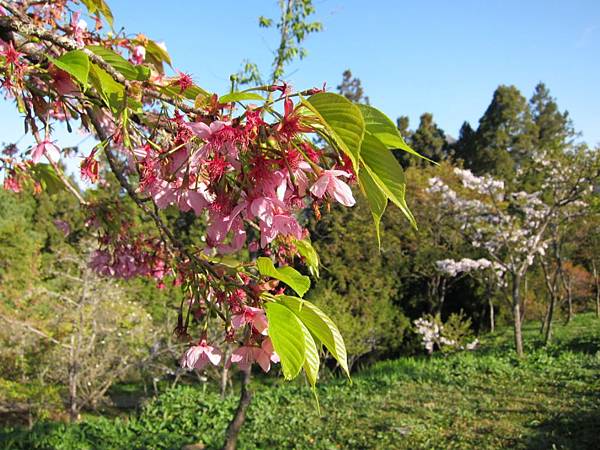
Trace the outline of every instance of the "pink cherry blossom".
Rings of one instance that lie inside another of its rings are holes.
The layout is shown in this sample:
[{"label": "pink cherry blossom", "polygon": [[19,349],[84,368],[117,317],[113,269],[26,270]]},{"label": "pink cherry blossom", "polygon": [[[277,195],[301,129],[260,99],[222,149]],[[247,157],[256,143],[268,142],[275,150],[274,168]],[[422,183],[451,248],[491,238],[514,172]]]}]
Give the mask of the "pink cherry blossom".
[{"label": "pink cherry blossom", "polygon": [[143,46],[139,45],[135,47],[134,48],[131,57],[132,61],[136,64],[138,65],[143,64],[144,61],[146,56],[146,48]]},{"label": "pink cherry blossom", "polygon": [[209,362],[216,366],[220,363],[222,356],[221,352],[216,348],[207,344],[206,340],[202,340],[199,344],[191,347],[185,352],[180,361],[181,367],[190,370],[196,369],[201,371]]},{"label": "pink cherry blossom", "polygon": [[273,215],[272,225],[269,227],[266,223],[262,222],[260,223],[261,237],[261,247],[265,247],[275,239],[280,234],[288,236],[292,236],[298,239],[302,239],[304,234],[302,228],[294,216],[286,214]]},{"label": "pink cherry blossom", "polygon": [[34,149],[32,153],[32,161],[35,165],[41,160],[42,156],[46,156],[50,161],[55,162],[59,161],[60,155],[60,149],[52,142],[47,139],[45,139],[37,145]]},{"label": "pink cherry blossom", "polygon": [[242,312],[238,314],[233,315],[232,320],[232,324],[234,328],[240,328],[246,324],[250,324],[260,333],[266,335],[268,326],[267,319],[264,310],[257,308],[248,306],[244,306]]},{"label": "pink cherry blossom", "polygon": [[338,178],[341,177],[345,177],[347,178],[351,176],[348,172],[339,170],[323,170],[314,185],[310,188],[310,192],[317,198],[322,198],[327,193],[344,206],[352,207],[355,203],[355,199],[349,186],[343,181]]},{"label": "pink cherry blossom", "polygon": [[272,344],[269,338],[266,338],[260,347],[251,345],[242,346],[233,352],[228,365],[233,363],[237,364],[240,370],[247,371],[255,361],[261,368],[264,372],[268,372],[270,370],[271,362],[275,363],[279,362],[279,358],[273,350]]}]

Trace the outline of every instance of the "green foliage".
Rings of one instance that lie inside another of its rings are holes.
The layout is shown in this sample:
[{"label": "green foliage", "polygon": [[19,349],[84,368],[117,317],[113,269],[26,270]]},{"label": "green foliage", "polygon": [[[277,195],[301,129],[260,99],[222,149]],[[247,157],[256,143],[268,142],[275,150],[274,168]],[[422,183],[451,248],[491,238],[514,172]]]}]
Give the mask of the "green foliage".
[{"label": "green foliage", "polygon": [[125,95],[125,91],[123,86],[115,81],[110,74],[100,67],[94,64],[90,64],[90,83],[100,95],[105,104],[111,108],[116,114],[124,108]]},{"label": "green foliage", "polygon": [[269,323],[269,334],[276,352],[280,356],[283,373],[286,379],[290,380],[296,377],[303,367],[309,382],[314,388],[318,376],[320,359],[317,344],[323,344],[349,377],[346,350],[344,341],[335,323],[315,305],[310,302],[297,297],[281,295],[274,298],[277,302],[268,302],[265,306]]},{"label": "green foliage", "polygon": [[327,315],[316,306],[310,302],[295,297],[287,296],[278,296],[280,302],[291,310],[308,329],[312,335],[316,337],[327,349],[340,366],[346,373],[349,377],[349,371],[347,363],[347,358],[346,349],[343,338],[336,325]]},{"label": "green foliage", "polygon": [[2,302],[1,308],[14,303],[14,299],[31,287],[33,281],[38,273],[40,264],[40,250],[44,242],[42,233],[33,229],[31,223],[35,210],[35,203],[32,198],[25,195],[16,195],[0,189],[0,298]]},{"label": "green foliage", "polygon": [[[331,212],[323,216],[322,220],[310,223],[311,239],[321,259],[321,278],[314,282],[314,286],[307,297],[326,312],[338,326],[346,342],[350,365],[361,357],[373,352],[392,351],[397,348],[402,341],[407,322],[401,311],[392,303],[399,286],[398,271],[403,262],[394,250],[399,248],[393,234],[386,233],[386,238],[382,243],[381,252],[374,244],[374,235],[372,223],[368,216],[368,204],[363,198],[357,196],[357,204],[351,209],[332,206]],[[387,219],[402,215],[395,210],[390,210]]]},{"label": "green foliage", "polygon": [[319,257],[310,240],[305,239],[303,240],[295,240],[294,244],[298,252],[302,257],[310,272],[310,274],[316,278],[319,278]]},{"label": "green foliage", "polygon": [[404,140],[400,131],[387,116],[380,111],[368,105],[358,105],[365,121],[366,131],[379,140],[389,149],[397,149],[402,150],[414,156],[421,158],[427,159],[419,153],[411,148]]}]

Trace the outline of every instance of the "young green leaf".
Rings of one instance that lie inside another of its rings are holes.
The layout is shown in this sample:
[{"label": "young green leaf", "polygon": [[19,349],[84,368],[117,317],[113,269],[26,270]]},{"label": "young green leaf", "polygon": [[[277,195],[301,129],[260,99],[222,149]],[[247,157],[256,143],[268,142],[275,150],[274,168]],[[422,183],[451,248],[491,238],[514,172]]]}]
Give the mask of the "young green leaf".
[{"label": "young green leaf", "polygon": [[57,59],[49,58],[56,67],[68,73],[84,87],[87,87],[89,73],[90,71],[90,62],[88,57],[82,50],[74,50],[64,54]]},{"label": "young green leaf", "polygon": [[152,40],[147,40],[145,45],[146,51],[146,61],[154,66],[159,73],[164,73],[163,61],[170,65],[172,65],[170,57],[167,51],[162,47]]},{"label": "young green leaf", "polygon": [[277,300],[294,312],[301,321],[309,330],[329,351],[349,377],[349,371],[347,363],[347,355],[345,345],[342,336],[334,322],[322,311],[316,306],[310,302],[296,297],[291,296],[279,295]]},{"label": "young green leaf", "polygon": [[416,228],[416,222],[408,207],[405,198],[406,184],[403,169],[394,156],[379,139],[367,131],[364,138],[361,150],[361,158],[364,165],[372,179],[375,183],[388,198],[392,202],[401,209],[412,225]]},{"label": "young green leaf", "polygon": [[306,240],[295,240],[294,243],[297,249],[299,254],[304,258],[305,262],[308,267],[311,274],[317,278],[319,278],[319,258],[317,253],[309,240],[305,239]]},{"label": "young green leaf", "polygon": [[243,101],[252,101],[250,100],[259,101],[265,101],[264,97],[256,93],[250,92],[232,92],[234,93],[227,94],[220,97],[218,101],[223,104],[226,103],[236,102]]},{"label": "young green leaf", "polygon": [[307,292],[310,287],[310,278],[301,274],[291,267],[287,266],[276,268],[270,258],[264,257],[259,257],[257,260],[257,267],[261,275],[277,279],[283,282],[293,289],[301,297]]},{"label": "young green leaf", "polygon": [[113,25],[114,18],[112,13],[106,2],[103,0],[82,0],[82,2],[87,8],[90,15],[101,13],[105,18],[108,24],[112,27]]},{"label": "young green leaf", "polygon": [[376,234],[379,248],[381,248],[380,227],[380,221],[386,209],[388,200],[386,195],[373,179],[368,169],[364,170],[361,170],[359,174],[359,184],[361,189],[365,195],[372,214],[376,230]]},{"label": "young green leaf", "polygon": [[94,64],[90,64],[90,78],[92,86],[96,89],[107,105],[111,107],[114,112],[120,111],[124,106],[125,92],[124,87],[113,79],[108,73],[98,66]]},{"label": "young green leaf", "polygon": [[134,65],[118,54],[111,50],[101,46],[87,46],[87,48],[100,57],[129,80],[146,81],[150,75],[150,70],[148,67],[139,65],[138,66]]},{"label": "young green leaf", "polygon": [[395,124],[384,113],[369,105],[359,104],[358,106],[364,118],[366,131],[370,133],[378,139],[389,149],[400,149],[414,155],[429,161],[435,163],[428,158],[420,154],[411,148],[404,140]]},{"label": "young green leaf", "polygon": [[32,174],[33,178],[41,184],[45,191],[51,194],[57,193],[65,188],[64,184],[62,182],[56,173],[53,167],[49,164],[38,163],[32,167]]},{"label": "young green leaf", "polygon": [[365,129],[365,123],[359,108],[354,104],[343,96],[331,93],[317,93],[308,98],[303,104],[309,108],[320,120],[327,129],[336,146],[340,148],[352,161],[355,172],[359,173],[359,161],[361,145]]},{"label": "young green leaf", "polygon": [[279,303],[269,302],[265,306],[269,328],[269,336],[271,340],[275,351],[280,358],[283,373],[285,379],[290,380],[295,378],[303,367],[306,360],[306,343],[307,341],[303,327],[296,315],[287,307]]},{"label": "young green leaf", "polygon": [[312,335],[306,326],[301,322],[300,322],[305,340],[305,361],[303,365],[307,379],[313,388],[314,390],[318,377],[320,364],[320,360],[318,348]]}]

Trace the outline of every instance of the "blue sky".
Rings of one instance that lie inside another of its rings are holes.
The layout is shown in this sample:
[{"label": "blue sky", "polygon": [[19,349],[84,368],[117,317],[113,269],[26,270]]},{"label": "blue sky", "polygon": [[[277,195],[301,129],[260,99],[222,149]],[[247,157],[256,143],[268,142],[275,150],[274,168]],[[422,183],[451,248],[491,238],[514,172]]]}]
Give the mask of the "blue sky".
[{"label": "blue sky", "polygon": [[[314,18],[324,23],[324,31],[309,37],[305,44],[309,53],[307,58],[288,67],[287,79],[300,89],[326,84],[333,90],[347,67],[362,80],[364,88],[372,103],[394,119],[400,115],[408,115],[414,128],[422,111],[432,112],[436,121],[447,133],[456,136],[463,121],[468,120],[475,126],[490,101],[494,89],[500,84],[514,84],[529,98],[537,81],[545,81],[561,107],[569,111],[577,129],[583,132],[583,139],[593,145],[600,143],[600,1],[508,0],[403,1],[313,0],[318,12]],[[165,41],[177,69],[191,73],[198,84],[208,90],[227,92],[229,75],[240,68],[242,59],[251,59],[267,72],[277,40],[275,32],[258,28],[258,15],[277,18],[276,0],[232,0],[219,2],[200,0],[109,0],[119,26],[123,26],[132,34],[141,32],[158,41]],[[22,127],[11,106],[0,100],[0,141],[17,140],[22,134]],[[61,143],[70,145],[81,141],[81,135],[63,137]]]}]

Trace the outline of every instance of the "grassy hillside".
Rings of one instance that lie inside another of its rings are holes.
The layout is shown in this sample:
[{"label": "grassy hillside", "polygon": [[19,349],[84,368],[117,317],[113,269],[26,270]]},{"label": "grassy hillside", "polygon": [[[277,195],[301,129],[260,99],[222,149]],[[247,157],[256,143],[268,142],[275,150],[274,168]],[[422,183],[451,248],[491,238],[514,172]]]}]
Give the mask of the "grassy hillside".
[{"label": "grassy hillside", "polygon": [[[482,347],[475,352],[428,358],[406,358],[380,363],[356,375],[352,385],[341,379],[320,384],[319,392],[322,414],[319,418],[310,393],[305,387],[285,384],[270,387],[258,386],[241,439],[240,448],[354,449],[481,448],[600,449],[600,322],[590,315],[581,315],[567,327],[557,324],[555,344],[544,349],[539,342],[537,323],[526,326],[527,358],[519,362],[512,354],[510,330],[501,330],[498,334],[484,338]],[[209,448],[218,448],[223,431],[235,405],[235,397],[223,402],[214,394],[190,387],[182,386],[166,392],[147,405],[138,416],[127,419],[89,418],[77,425],[40,423],[31,431],[6,429],[0,432],[0,448],[115,449],[176,449],[185,444],[201,441]]]}]

